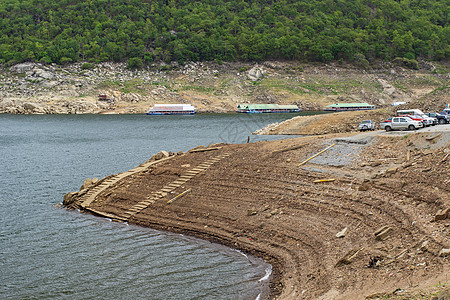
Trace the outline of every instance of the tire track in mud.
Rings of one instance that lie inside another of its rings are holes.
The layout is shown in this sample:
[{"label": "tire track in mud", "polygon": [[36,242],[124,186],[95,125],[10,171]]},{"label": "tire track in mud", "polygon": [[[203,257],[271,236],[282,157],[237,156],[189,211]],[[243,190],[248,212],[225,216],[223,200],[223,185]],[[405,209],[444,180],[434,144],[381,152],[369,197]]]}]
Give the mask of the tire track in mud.
[{"label": "tire track in mud", "polygon": [[[268,243],[284,252],[289,256],[291,261],[295,262],[296,268],[295,274],[300,274],[300,268],[305,267],[305,264],[324,267],[321,258],[317,254],[317,249],[323,248],[319,238],[315,240],[314,236],[303,233],[303,236],[295,235],[277,235],[268,238],[262,237],[256,233],[254,235],[246,234],[250,236],[255,236],[259,239],[263,240]],[[226,178],[227,183],[208,181],[208,186],[214,186],[216,194],[222,194],[220,198],[219,202],[242,203],[247,201],[239,197],[242,194],[247,194],[250,192],[254,195],[269,197],[282,195],[286,197],[292,196],[293,198],[298,197],[298,193],[282,192],[286,189],[285,185],[281,187],[273,183],[276,181],[282,181],[275,178],[268,178],[258,177],[258,183],[253,185],[261,188],[244,188],[241,186],[246,184],[246,181],[239,177]],[[296,250],[283,246],[286,240],[296,241],[301,250]],[[328,282],[327,278],[321,277],[321,282]],[[274,244],[272,239],[279,239],[278,243]],[[234,195],[234,199],[230,196],[226,197],[223,194]],[[289,231],[288,227],[281,226],[284,230]],[[239,179],[239,184],[232,183]],[[289,190],[295,190],[296,188],[289,187]],[[239,189],[240,195],[235,191]],[[251,198],[247,202],[252,203]],[[294,184],[302,183],[297,181]],[[309,257],[305,261],[304,257]],[[361,221],[360,217],[356,220]],[[230,226],[226,224],[222,226]]]},{"label": "tire track in mud", "polygon": [[[333,212],[337,215],[354,214],[353,219],[360,221],[367,215],[367,208],[371,209],[374,205],[373,203],[369,203],[358,200],[354,200],[351,198],[346,198],[350,201],[350,205],[337,205],[333,203],[333,200],[328,199],[332,197],[340,198],[340,201],[335,202],[345,203],[345,200],[336,193],[342,192],[342,188],[335,185],[328,185],[327,189],[334,192],[334,194],[330,193],[326,194],[318,193],[314,196],[310,193],[307,197],[301,197],[305,201],[303,205],[322,210],[324,211]],[[283,192],[288,188],[279,186],[273,183],[280,180],[276,178],[271,178],[255,177],[259,182],[251,186],[264,186],[265,189],[248,187],[242,189],[242,185],[246,185],[246,182],[242,180],[237,184],[226,184],[222,183],[218,184],[210,183],[211,186],[215,186],[215,188],[222,187],[224,192],[230,189],[238,190],[239,189],[261,195],[266,194],[271,194],[276,196],[281,195],[288,197],[290,196],[297,197],[298,195],[294,193],[289,193]],[[391,217],[395,224],[399,224],[404,225],[403,222],[395,218],[395,214],[390,214],[387,210],[386,214]],[[304,184],[298,180],[295,184],[303,184],[303,187],[314,188],[314,185],[310,184]],[[358,209],[351,207],[356,203],[366,207]],[[296,187],[290,187],[289,190],[296,190]],[[331,209],[330,207],[334,207],[336,209]],[[376,224],[371,224],[369,226],[373,226]],[[223,191],[218,190],[219,193]]]},{"label": "tire track in mud", "polygon": [[[358,196],[354,197],[338,197],[342,194],[348,194],[348,186],[344,186],[337,184],[331,184],[327,186],[329,193],[325,194],[322,192],[314,192],[315,185],[310,183],[308,184],[303,181],[288,180],[281,180],[277,177],[271,178],[256,176],[251,177],[251,173],[247,172],[243,172],[244,178],[233,178],[236,180],[240,179],[239,184],[219,184],[224,189],[239,189],[246,192],[251,192],[259,195],[268,193],[276,196],[283,195],[287,197],[291,196],[296,197],[295,192],[291,193],[288,191],[296,191],[299,184],[300,185],[314,191],[303,201],[308,200],[309,203],[300,203],[303,205],[309,205],[316,211],[321,209],[323,214],[329,214],[330,211],[334,211],[337,216],[348,215],[355,220],[360,222],[359,226],[365,226],[367,231],[373,231],[377,228],[383,225],[388,224],[398,230],[397,237],[399,234],[404,241],[401,244],[403,248],[411,250],[417,249],[423,236],[423,232],[418,229],[410,226],[411,222],[410,216],[405,213],[400,209],[390,204],[389,199],[395,198],[392,196],[386,200],[384,195],[372,195],[373,201],[365,201]],[[314,250],[322,246],[305,242],[315,240],[310,236],[306,235],[302,237],[287,235],[281,238],[281,243],[288,239],[295,240],[300,244],[303,250],[301,254],[295,253],[289,253],[292,258],[299,266],[304,264],[299,263],[302,255],[312,258],[316,266],[322,266],[321,259],[316,260],[313,258],[319,257]],[[377,201],[383,211],[377,218],[368,219],[368,211],[375,210]],[[265,188],[242,188],[241,185],[251,183],[252,179],[255,186],[262,186]],[[308,172],[308,178],[312,179],[324,177],[323,176]],[[317,204],[323,196],[327,197],[326,204]],[[292,187],[279,187],[281,183],[295,185]],[[335,204],[328,199],[332,197],[337,197],[336,202],[341,205]],[[322,276],[321,281],[328,281],[327,276]],[[272,246],[277,245],[281,248],[280,244],[272,244]],[[313,249],[306,252],[305,248]],[[336,208],[331,210],[329,206]],[[366,238],[374,237],[369,235]],[[355,190],[354,193],[360,193]],[[234,182],[233,179],[228,181]],[[433,238],[430,242],[434,242]]]}]

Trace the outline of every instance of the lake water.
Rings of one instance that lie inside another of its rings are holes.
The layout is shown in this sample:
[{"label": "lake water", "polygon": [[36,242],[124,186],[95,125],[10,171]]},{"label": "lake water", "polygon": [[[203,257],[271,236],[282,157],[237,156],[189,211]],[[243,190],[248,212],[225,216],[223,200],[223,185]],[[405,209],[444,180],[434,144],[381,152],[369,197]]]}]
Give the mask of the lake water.
[{"label": "lake water", "polygon": [[[89,215],[54,207],[53,204],[61,203],[64,193],[78,190],[85,178],[103,177],[132,169],[161,150],[176,152],[180,150],[185,151],[196,146],[222,142],[236,143],[245,142],[252,132],[268,124],[291,118],[294,114],[260,114],[256,115],[232,114],[201,114],[193,116],[97,115],[0,115],[0,221],[0,299],[254,299],[266,288],[262,279],[270,267],[259,259],[248,257],[234,250],[191,238],[113,222]],[[251,141],[279,138],[267,136],[259,137],[251,136]]]}]

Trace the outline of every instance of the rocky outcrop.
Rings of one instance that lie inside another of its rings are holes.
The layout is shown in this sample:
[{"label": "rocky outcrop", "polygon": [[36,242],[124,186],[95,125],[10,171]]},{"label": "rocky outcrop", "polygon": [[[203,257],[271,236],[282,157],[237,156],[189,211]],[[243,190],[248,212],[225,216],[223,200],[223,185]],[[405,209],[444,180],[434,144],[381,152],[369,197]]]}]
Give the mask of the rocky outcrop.
[{"label": "rocky outcrop", "polygon": [[77,192],[70,192],[66,194],[65,194],[63,198],[63,205],[68,207],[69,206],[76,201],[79,195],[79,193]]},{"label": "rocky outcrop", "polygon": [[111,108],[112,106],[87,100],[63,101],[59,101],[56,105],[55,103],[37,102],[33,102],[22,100],[4,100],[0,102],[0,113],[19,114],[94,114],[102,112]]},{"label": "rocky outcrop", "polygon": [[154,160],[158,160],[169,157],[171,155],[168,152],[163,150],[164,151],[161,151],[155,155],[153,156]]},{"label": "rocky outcrop", "polygon": [[255,81],[259,80],[263,77],[266,72],[263,68],[259,66],[255,66],[248,71],[247,75],[250,80]]},{"label": "rocky outcrop", "polygon": [[44,108],[38,104],[36,103],[29,102],[25,102],[23,105],[24,110],[28,111],[31,113],[40,114],[44,114],[45,112]]},{"label": "rocky outcrop", "polygon": [[396,102],[408,102],[412,100],[410,95],[406,94],[406,93],[399,89],[398,89],[391,84],[385,80],[381,79],[378,79],[378,81],[381,85],[383,89],[383,102],[392,102],[393,99]]},{"label": "rocky outcrop", "polygon": [[99,182],[99,179],[97,178],[92,178],[94,179],[87,178],[83,183],[81,187],[80,186],[80,191],[91,187]]},{"label": "rocky outcrop", "polygon": [[63,205],[67,207],[77,207],[77,203],[76,203],[80,198],[81,197],[87,194],[91,190],[106,180],[109,179],[115,175],[110,175],[100,180],[97,178],[91,178],[93,179],[88,178],[84,181],[80,188],[81,189],[77,192],[70,192],[64,195],[63,200]]},{"label": "rocky outcrop", "polygon": [[31,63],[23,63],[15,65],[10,68],[10,71],[20,73],[24,73],[32,70],[36,65],[37,64]]}]

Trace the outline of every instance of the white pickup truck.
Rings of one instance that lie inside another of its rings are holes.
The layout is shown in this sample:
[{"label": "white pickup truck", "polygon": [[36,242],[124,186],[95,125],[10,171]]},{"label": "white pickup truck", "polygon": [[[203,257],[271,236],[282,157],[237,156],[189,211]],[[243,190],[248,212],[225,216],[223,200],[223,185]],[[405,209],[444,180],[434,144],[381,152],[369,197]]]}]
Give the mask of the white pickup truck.
[{"label": "white pickup truck", "polygon": [[381,129],[385,129],[386,131],[397,130],[415,130],[423,127],[424,126],[422,122],[413,120],[411,118],[407,117],[396,117],[392,118],[391,122],[384,122],[380,124]]}]

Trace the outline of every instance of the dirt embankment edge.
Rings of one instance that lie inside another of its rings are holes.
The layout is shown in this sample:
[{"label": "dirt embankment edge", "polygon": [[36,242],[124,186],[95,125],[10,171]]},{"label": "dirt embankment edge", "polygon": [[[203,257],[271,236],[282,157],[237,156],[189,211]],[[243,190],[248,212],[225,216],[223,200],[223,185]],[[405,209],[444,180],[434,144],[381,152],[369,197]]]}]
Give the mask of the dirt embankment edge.
[{"label": "dirt embankment edge", "polygon": [[[429,295],[443,292],[442,285],[423,286],[422,282],[433,282],[450,269],[448,259],[442,251],[450,247],[448,210],[449,174],[449,142],[447,133],[414,133],[379,137],[376,132],[373,136],[364,135],[348,136],[344,134],[235,145],[216,145],[209,148],[177,155],[159,154],[160,158],[169,157],[159,163],[150,160],[117,180],[111,177],[66,197],[65,206],[77,207],[139,225],[197,236],[257,255],[274,265],[274,277],[271,284],[272,298],[289,299],[362,299],[380,299],[399,288],[403,290],[395,295],[404,296],[416,289]],[[298,168],[299,163],[306,160],[332,144],[330,149]],[[87,198],[96,193],[95,197],[87,204]]]}]

